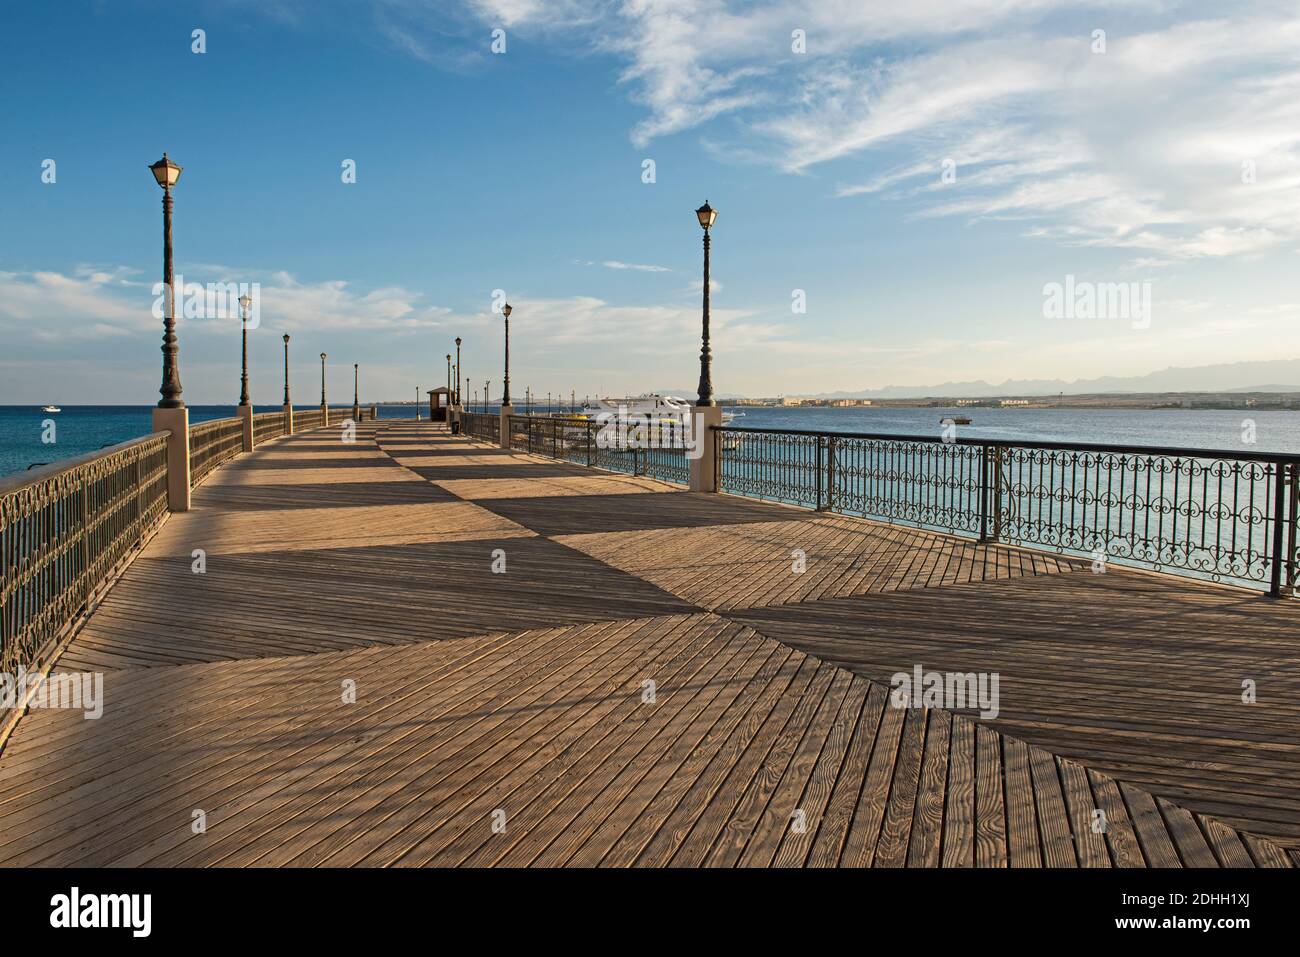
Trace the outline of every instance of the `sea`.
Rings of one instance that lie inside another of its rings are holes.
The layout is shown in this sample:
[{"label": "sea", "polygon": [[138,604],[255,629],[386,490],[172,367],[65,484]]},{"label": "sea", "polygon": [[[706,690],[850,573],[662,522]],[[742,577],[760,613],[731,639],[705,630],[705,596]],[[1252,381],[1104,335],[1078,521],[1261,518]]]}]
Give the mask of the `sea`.
[{"label": "sea", "polygon": [[[1300,411],[1167,409],[1153,410],[1058,408],[1046,409],[1002,408],[795,407],[783,408],[747,407],[727,410],[739,414],[732,424],[746,427],[940,437],[942,418],[969,415],[972,424],[959,426],[960,436],[1015,441],[1078,442],[1269,453],[1300,453]],[[150,433],[152,406],[66,406],[58,413],[44,413],[39,406],[0,406],[0,476],[12,476],[37,466],[79,456]],[[190,423],[235,416],[235,406],[190,406]],[[380,418],[413,418],[412,405],[379,405]],[[550,411],[543,405],[533,405],[534,415]],[[256,407],[257,412],[278,411],[280,406]]]}]

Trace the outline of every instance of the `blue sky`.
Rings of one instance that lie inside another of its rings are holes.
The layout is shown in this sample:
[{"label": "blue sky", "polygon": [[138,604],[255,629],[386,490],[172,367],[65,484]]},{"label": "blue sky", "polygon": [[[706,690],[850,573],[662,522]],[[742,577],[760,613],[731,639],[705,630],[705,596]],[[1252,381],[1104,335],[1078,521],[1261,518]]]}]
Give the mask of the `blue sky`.
[{"label": "blue sky", "polygon": [[[492,291],[511,299],[513,391],[629,392],[694,386],[698,373],[700,231],[691,211],[707,197],[720,213],[714,236],[715,383],[721,393],[794,394],[959,380],[1136,375],[1169,366],[1294,357],[1300,296],[1300,14],[1294,4],[1056,3],[1045,0],[894,2],[413,1],[123,2],[5,5],[0,43],[4,135],[0,144],[0,403],[155,402],[160,363],[152,287],[160,275],[160,193],[145,167],[165,150],[186,169],[176,192],[176,265],[188,282],[259,282],[261,323],[251,342],[255,402],[279,402],[282,331],[292,334],[296,398],[309,400],[319,351],[330,353],[334,396],[349,398],[351,362],[361,363],[367,397],[401,398],[440,382],[452,338],[463,336],[465,372],[500,383],[501,330]],[[190,403],[231,402],[238,396],[238,324],[205,319],[181,322],[182,376]],[[1151,283],[1150,326],[1114,318],[1044,318],[1044,286],[1072,276],[1085,283]],[[341,163],[356,161],[356,183],[341,182]],[[493,29],[505,30],[505,53],[491,52]],[[206,53],[192,52],[194,29],[205,30]],[[55,160],[55,182],[42,182],[44,160]],[[791,310],[798,289],[808,310]]]}]

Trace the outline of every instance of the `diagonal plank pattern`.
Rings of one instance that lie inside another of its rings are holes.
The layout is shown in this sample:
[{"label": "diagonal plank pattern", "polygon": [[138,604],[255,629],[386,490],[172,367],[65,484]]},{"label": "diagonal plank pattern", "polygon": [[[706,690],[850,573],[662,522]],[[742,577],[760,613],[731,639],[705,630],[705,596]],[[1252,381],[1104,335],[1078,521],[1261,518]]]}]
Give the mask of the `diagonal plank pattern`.
[{"label": "diagonal plank pattern", "polygon": [[[1283,846],[1190,805],[1071,757],[1071,749],[1040,746],[1027,719],[1009,736],[990,723],[947,710],[895,707],[878,667],[894,629],[863,627],[877,614],[922,622],[918,604],[956,593],[1028,595],[1091,579],[1070,561],[723,496],[690,495],[649,481],[565,466],[470,443],[429,425],[382,421],[361,426],[355,445],[342,445],[324,430],[283,439],[215,473],[195,494],[195,511],[173,516],[72,643],[59,668],[105,670],[105,712],[97,721],[72,711],[32,710],[0,754],[0,865],[331,866],[1291,866]],[[828,609],[856,607],[847,645],[827,638]],[[807,572],[791,573],[790,549],[805,550]],[[1015,601],[988,614],[1015,620]],[[195,574],[193,549],[204,549],[206,569]]]}]

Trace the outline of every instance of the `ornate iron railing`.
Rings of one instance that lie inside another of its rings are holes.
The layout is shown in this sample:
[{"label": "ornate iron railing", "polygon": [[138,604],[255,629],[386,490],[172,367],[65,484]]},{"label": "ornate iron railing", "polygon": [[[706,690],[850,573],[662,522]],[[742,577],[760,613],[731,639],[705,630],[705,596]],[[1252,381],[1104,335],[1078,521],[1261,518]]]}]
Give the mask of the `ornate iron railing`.
[{"label": "ornate iron railing", "polygon": [[461,429],[467,434],[484,441],[495,443],[499,442],[500,418],[498,414],[466,412],[460,412]]},{"label": "ornate iron railing", "polygon": [[607,470],[647,476],[671,483],[689,484],[689,463],[683,443],[680,424],[665,421],[645,427],[620,430],[588,418],[562,416],[515,416],[510,419],[512,449]]},{"label": "ornate iron railing", "polygon": [[0,671],[13,674],[19,665],[31,669],[41,662],[50,643],[56,641],[139,542],[161,522],[167,511],[167,432],[161,432],[0,482]]},{"label": "ornate iron railing", "polygon": [[979,439],[940,440],[936,438],[715,427],[719,489],[733,493],[976,536],[984,540],[1020,544],[1268,588],[1275,595],[1294,588],[1298,563],[1297,527],[1300,456],[1189,449],[1084,444],[1010,443]]},{"label": "ornate iron railing", "polygon": [[253,430],[254,444],[258,445],[265,441],[281,436],[285,431],[285,414],[281,411],[254,414],[253,419]]},{"label": "ornate iron railing", "polygon": [[192,486],[198,486],[213,469],[241,453],[243,446],[243,425],[239,417],[209,421],[189,426],[189,460]]}]

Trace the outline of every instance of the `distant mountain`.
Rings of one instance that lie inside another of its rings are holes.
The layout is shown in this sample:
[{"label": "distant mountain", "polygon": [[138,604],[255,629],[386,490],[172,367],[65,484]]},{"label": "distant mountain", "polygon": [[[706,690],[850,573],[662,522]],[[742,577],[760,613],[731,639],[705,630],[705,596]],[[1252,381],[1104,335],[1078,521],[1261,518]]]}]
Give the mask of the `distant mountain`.
[{"label": "distant mountain", "polygon": [[[1300,392],[1300,359],[1287,359],[1219,364],[1199,367],[1172,367],[1140,376],[1120,377],[1111,376],[1078,380],[1046,379],[1015,379],[993,384],[983,380],[948,382],[930,385],[891,385],[873,389],[812,394],[812,398],[882,398],[1032,396],[1076,394],[1191,392]],[[789,395],[805,395],[790,391]]]}]

